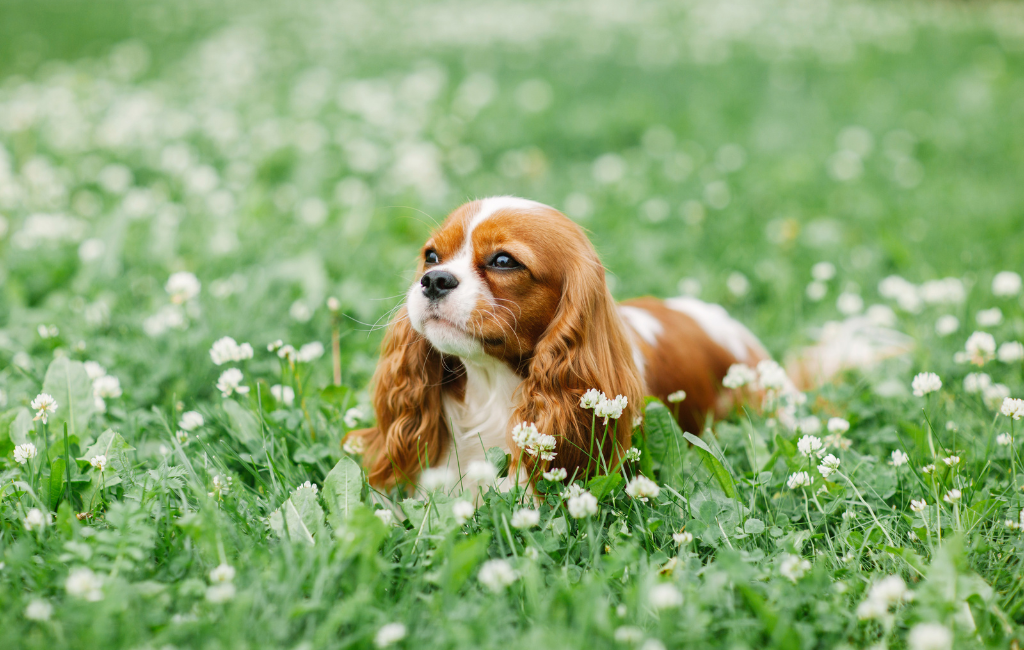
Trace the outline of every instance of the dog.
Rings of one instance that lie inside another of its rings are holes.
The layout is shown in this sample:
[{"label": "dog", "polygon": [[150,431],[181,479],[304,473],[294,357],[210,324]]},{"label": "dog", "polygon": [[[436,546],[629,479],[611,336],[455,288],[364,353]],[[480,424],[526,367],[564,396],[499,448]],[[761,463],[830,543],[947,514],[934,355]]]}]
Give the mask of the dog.
[{"label": "dog", "polygon": [[[512,455],[512,468],[499,489],[528,484],[543,471],[564,468],[568,477],[584,478],[614,464],[630,445],[634,427],[640,423],[645,394],[677,402],[673,409],[683,430],[700,434],[709,417],[721,417],[750,398],[749,390],[722,386],[732,366],[754,368],[772,358],[757,338],[723,308],[688,296],[663,300],[647,297],[616,304],[606,284],[604,267],[583,229],[556,209],[531,200],[504,196],[471,201],[453,211],[422,246],[416,277],[383,340],[380,361],[371,383],[377,427],[351,432],[365,443],[364,463],[371,486],[384,491],[397,485],[414,486],[425,469],[443,470],[447,489],[473,490],[488,479],[466,469],[480,464],[488,448],[497,447]],[[894,353],[892,341],[855,322],[796,361],[792,373],[808,384],[852,366],[864,367]],[[776,392],[798,396],[797,387],[782,370]],[[859,335],[861,355],[849,361],[848,352]]]}]

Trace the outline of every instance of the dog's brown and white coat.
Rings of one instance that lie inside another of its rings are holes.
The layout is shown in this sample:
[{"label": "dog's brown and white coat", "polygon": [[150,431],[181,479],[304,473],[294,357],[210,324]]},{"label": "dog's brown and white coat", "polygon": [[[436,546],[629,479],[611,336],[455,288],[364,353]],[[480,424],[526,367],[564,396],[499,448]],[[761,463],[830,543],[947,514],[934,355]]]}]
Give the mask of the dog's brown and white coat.
[{"label": "dog's brown and white coat", "polygon": [[[721,308],[692,298],[658,299],[642,298],[616,305],[605,283],[604,268],[583,230],[553,207],[509,196],[473,201],[453,211],[422,248],[418,271],[403,307],[388,328],[373,385],[377,427],[356,432],[367,444],[366,461],[371,484],[379,488],[415,483],[423,467],[449,468],[453,487],[472,488],[462,476],[471,462],[483,459],[486,448],[500,447],[522,461],[512,476],[530,476],[539,461],[516,450],[509,431],[519,422],[535,423],[540,432],[556,437],[556,457],[549,465],[579,476],[597,467],[589,451],[599,447],[606,462],[613,462],[627,447],[645,393],[664,398],[681,389],[688,395],[677,413],[684,430],[701,432],[708,414],[729,409],[733,393],[722,389],[721,380],[734,362],[752,366],[769,356],[755,337]],[[607,444],[592,444],[592,412],[580,407],[581,396],[590,388],[628,400]]]}]

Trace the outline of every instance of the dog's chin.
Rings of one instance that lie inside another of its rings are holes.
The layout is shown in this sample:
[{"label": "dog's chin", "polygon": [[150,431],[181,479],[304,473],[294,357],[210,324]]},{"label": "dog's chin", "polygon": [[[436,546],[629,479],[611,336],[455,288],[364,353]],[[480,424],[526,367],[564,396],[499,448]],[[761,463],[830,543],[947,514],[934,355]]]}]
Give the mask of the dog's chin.
[{"label": "dog's chin", "polygon": [[481,342],[463,328],[445,319],[434,316],[428,316],[422,322],[420,331],[426,337],[433,347],[444,354],[456,356],[465,359],[479,358],[486,355]]}]

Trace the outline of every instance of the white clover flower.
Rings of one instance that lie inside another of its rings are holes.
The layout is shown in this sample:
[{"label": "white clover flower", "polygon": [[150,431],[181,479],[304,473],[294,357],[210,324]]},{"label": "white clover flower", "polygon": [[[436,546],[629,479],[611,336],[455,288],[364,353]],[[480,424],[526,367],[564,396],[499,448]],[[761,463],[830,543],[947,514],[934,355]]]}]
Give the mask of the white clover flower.
[{"label": "white clover flower", "polygon": [[662,583],[656,585],[651,588],[648,594],[648,602],[654,610],[661,610],[675,608],[681,606],[683,602],[683,596],[679,590],[672,584],[668,583]]},{"label": "white clover flower", "polygon": [[950,650],[953,646],[953,634],[948,628],[938,623],[919,623],[912,628],[907,638],[907,646],[909,650]]},{"label": "white clover flower", "polygon": [[50,395],[46,393],[40,393],[30,403],[31,408],[37,411],[34,420],[40,420],[46,425],[49,416],[55,414],[58,407],[56,400]]},{"label": "white clover flower", "polygon": [[797,446],[799,453],[805,457],[818,454],[822,448],[822,442],[820,438],[812,435],[804,435],[799,440]]},{"label": "white clover flower", "polygon": [[1010,417],[1015,420],[1019,420],[1024,417],[1024,399],[1018,399],[1007,397],[1003,400],[1000,410],[1001,414],[1005,416]]},{"label": "white clover flower", "polygon": [[694,539],[693,534],[685,531],[681,531],[683,532],[673,533],[672,537],[674,542],[679,546],[691,543]]},{"label": "white clover flower", "polygon": [[1011,434],[1005,432],[998,435],[996,439],[997,444],[1004,446],[1008,446],[1012,444],[1013,440]]},{"label": "white clover flower", "polygon": [[616,628],[614,632],[614,638],[616,642],[632,646],[639,643],[643,640],[644,636],[643,630],[635,626],[628,625],[624,625]]},{"label": "white clover flower", "polygon": [[828,420],[827,429],[830,433],[837,434],[841,434],[847,432],[850,428],[850,423],[845,418],[833,417]]},{"label": "white clover flower", "polygon": [[294,361],[297,353],[296,349],[292,346],[287,344],[280,347],[277,351],[277,356],[282,359],[285,359],[289,361]]},{"label": "white clover flower", "polygon": [[906,453],[899,449],[893,451],[891,455],[891,459],[890,463],[895,467],[899,467],[904,465],[909,462],[909,457]]},{"label": "white clover flower", "polygon": [[935,327],[935,331],[938,336],[945,337],[950,335],[958,331],[960,324],[959,319],[952,315],[943,315],[936,320]]},{"label": "white clover flower", "polygon": [[787,485],[792,491],[802,487],[806,487],[811,485],[811,478],[807,471],[800,471],[791,474],[787,480]]},{"label": "white clover flower", "polygon": [[24,615],[26,619],[41,622],[49,620],[53,612],[53,606],[47,601],[39,599],[33,599],[28,605],[25,610]]},{"label": "white clover flower", "polygon": [[230,397],[233,394],[245,394],[249,392],[249,387],[241,385],[243,378],[242,372],[236,368],[229,368],[222,373],[219,378],[216,387],[221,393],[224,398]]},{"label": "white clover flower", "polygon": [[279,402],[287,407],[291,407],[294,403],[295,395],[294,389],[288,386],[284,386],[277,384],[270,387],[271,394],[275,401]]},{"label": "white clover flower", "polygon": [[285,346],[282,340],[279,339],[273,342],[272,342],[267,345],[267,350],[270,352],[277,352]]},{"label": "white clover flower", "polygon": [[978,311],[975,316],[978,326],[983,327],[994,327],[999,325],[1003,320],[1002,310],[997,307],[992,308]]},{"label": "white clover flower", "polygon": [[578,496],[584,493],[585,489],[580,485],[575,483],[569,485],[564,489],[563,494],[563,498],[567,500],[573,497]]},{"label": "white clover flower", "polygon": [[34,444],[29,442],[16,446],[14,450],[14,458],[17,463],[24,465],[31,459],[37,456],[37,449]]},{"label": "white clover flower", "polygon": [[204,425],[204,419],[202,415],[196,411],[188,411],[183,413],[178,426],[185,431],[190,432],[195,430]]},{"label": "white clover flower", "polygon": [[540,520],[540,512],[534,509],[525,508],[516,510],[511,519],[511,524],[514,528],[521,529],[531,528],[538,525]]},{"label": "white clover flower", "polygon": [[1024,359],[1024,344],[1019,341],[1010,341],[1001,344],[997,352],[997,357],[1000,362],[1008,364],[1020,362]]},{"label": "white clover flower", "polygon": [[186,446],[189,442],[189,436],[188,432],[180,429],[175,432],[175,437],[180,446]]},{"label": "white clover flower", "polygon": [[407,628],[403,623],[397,622],[393,622],[384,625],[378,630],[374,638],[374,643],[377,648],[382,649],[391,646],[405,638],[407,633]]},{"label": "white clover flower", "polygon": [[823,478],[828,478],[833,473],[838,470],[841,461],[836,456],[829,454],[823,458],[821,464],[817,467]]},{"label": "white clover flower", "polygon": [[295,362],[308,363],[320,358],[325,353],[325,349],[322,343],[315,341],[304,345],[295,353]]},{"label": "white clover flower", "polygon": [[570,516],[577,519],[585,518],[596,515],[598,510],[598,501],[590,492],[585,491],[568,499],[567,505]]},{"label": "white clover flower", "polygon": [[837,309],[842,315],[851,316],[860,313],[864,307],[864,302],[861,296],[855,293],[849,292],[844,292],[837,298]]},{"label": "white clover flower", "polygon": [[498,473],[497,467],[488,461],[484,460],[475,460],[470,462],[467,468],[466,476],[469,480],[480,484],[489,485],[496,480]]},{"label": "white clover flower", "polygon": [[296,492],[303,489],[311,490],[315,496],[318,492],[318,486],[310,481],[308,480],[296,488]]},{"label": "white clover flower", "polygon": [[585,409],[595,409],[602,401],[607,399],[604,393],[594,388],[591,388],[585,392],[580,401],[580,406]]},{"label": "white clover flower", "polygon": [[624,455],[625,460],[632,462],[637,462],[641,459],[642,452],[639,448],[635,447],[631,447],[627,449]]},{"label": "white clover flower", "polygon": [[960,501],[962,497],[962,494],[960,490],[955,488],[950,490],[944,495],[943,500],[950,504],[954,504]]},{"label": "white clover flower", "polygon": [[102,600],[104,596],[102,590],[103,578],[87,568],[79,568],[71,571],[65,583],[65,587],[66,591],[70,596],[83,599],[91,602],[96,602]]},{"label": "white clover flower", "polygon": [[361,421],[365,419],[365,414],[361,408],[357,407],[352,407],[346,411],[343,417],[343,421],[347,429],[354,429]]},{"label": "white clover flower", "polygon": [[568,476],[566,468],[554,468],[554,469],[547,471],[542,474],[543,478],[548,481],[557,482],[565,480]]},{"label": "white clover flower", "polygon": [[678,390],[667,395],[667,401],[671,403],[677,403],[681,402],[685,400],[687,395],[684,390]]},{"label": "white clover flower", "polygon": [[339,299],[333,296],[327,298],[326,303],[328,310],[332,312],[336,312],[340,311],[341,307],[341,303]]},{"label": "white clover flower", "polygon": [[516,424],[512,431],[512,439],[515,444],[526,453],[532,456],[538,456],[544,460],[552,461],[557,454],[553,451],[557,440],[552,436],[540,433],[534,423],[524,423]]},{"label": "white clover flower", "polygon": [[440,488],[445,488],[453,482],[453,476],[451,471],[447,467],[426,468],[421,472],[418,483],[425,491],[430,492]]},{"label": "white clover flower", "polygon": [[993,296],[1004,297],[1014,296],[1020,293],[1022,288],[1022,278],[1018,273],[1011,271],[1004,271],[996,274],[993,278],[991,287]]},{"label": "white clover flower", "polygon": [[724,387],[732,389],[737,389],[743,386],[757,382],[757,375],[754,370],[742,363],[738,363],[730,366],[725,377],[722,381]]},{"label": "white clover flower", "polygon": [[24,528],[28,531],[36,531],[45,529],[50,524],[50,517],[49,513],[43,513],[39,508],[32,508],[28,510],[23,521]]},{"label": "white clover flower", "polygon": [[758,382],[760,386],[766,390],[777,391],[781,391],[790,386],[790,380],[783,367],[774,360],[767,359],[759,362],[757,366]]},{"label": "white clover flower", "polygon": [[810,562],[798,556],[790,554],[784,554],[779,566],[779,570],[781,575],[795,584],[801,578],[810,570],[811,566]]},{"label": "white clover flower", "polygon": [[233,583],[229,582],[225,582],[212,585],[206,589],[205,597],[207,601],[216,604],[221,604],[232,600],[236,594],[236,589]]},{"label": "white clover flower", "polygon": [[473,504],[464,500],[457,500],[452,505],[452,513],[458,526],[462,525],[472,518],[475,511],[475,508]]},{"label": "white clover flower", "polygon": [[965,376],[963,384],[965,392],[973,394],[982,392],[986,388],[991,386],[991,377],[985,373],[970,373]]},{"label": "white clover flower", "polygon": [[122,390],[118,378],[111,375],[106,375],[96,378],[93,382],[93,393],[95,398],[102,399],[106,398],[114,399],[122,396]]},{"label": "white clover flower", "polygon": [[869,591],[868,598],[882,601],[889,605],[893,605],[911,600],[913,595],[908,589],[903,579],[897,575],[894,575],[884,578],[872,586]]},{"label": "white clover flower", "polygon": [[936,468],[935,464],[929,464],[922,466],[921,471],[926,474],[930,474],[934,472]]},{"label": "white clover flower", "polygon": [[831,262],[825,261],[821,261],[813,264],[811,271],[811,275],[814,280],[821,282],[826,282],[835,277],[836,271],[836,267]]},{"label": "white clover flower", "polygon": [[212,490],[209,494],[210,497],[216,496],[218,498],[229,491],[234,478],[230,476],[215,475],[212,480]]},{"label": "white clover flower", "polygon": [[928,505],[926,500],[922,499],[923,500],[911,500],[910,505],[911,510],[915,512],[921,512],[925,510]]},{"label": "white clover flower", "polygon": [[210,583],[225,583],[233,581],[237,571],[231,566],[225,563],[222,563],[210,571],[209,576]]},{"label": "white clover flower", "polygon": [[512,584],[517,579],[517,575],[513,568],[507,561],[500,559],[494,559],[488,561],[483,564],[478,574],[478,579],[481,584],[493,592],[497,593],[502,591],[506,587]]},{"label": "white clover flower", "polygon": [[952,467],[960,463],[961,459],[958,455],[951,455],[943,459],[943,461],[947,466]]},{"label": "white clover flower", "polygon": [[912,383],[913,394],[918,397],[922,397],[926,395],[939,390],[942,386],[942,382],[937,374],[929,372],[924,372],[915,376]]},{"label": "white clover flower", "polygon": [[534,547],[531,546],[524,549],[523,554],[525,557],[535,562],[539,557],[539,551]]},{"label": "white clover flower", "polygon": [[967,340],[965,344],[965,352],[966,360],[975,365],[981,366],[995,358],[996,348],[995,338],[990,333],[975,331]]},{"label": "white clover flower", "polygon": [[249,343],[238,344],[231,336],[225,336],[214,342],[209,352],[211,359],[215,365],[219,366],[231,362],[238,362],[253,358],[255,352]]},{"label": "white clover flower", "polygon": [[195,275],[189,272],[177,272],[170,276],[165,285],[165,291],[169,294],[171,302],[177,304],[182,304],[196,297],[200,293],[201,287],[201,283]]},{"label": "white clover flower", "polygon": [[85,361],[83,365],[90,380],[94,380],[107,374],[105,368],[97,362],[93,361]]},{"label": "white clover flower", "polygon": [[925,282],[920,288],[920,294],[923,300],[929,304],[957,304],[962,303],[966,295],[962,281],[956,278],[948,277],[947,278]]},{"label": "white clover flower", "polygon": [[106,456],[101,454],[93,457],[89,460],[90,465],[102,472],[107,466],[108,461]]},{"label": "white clover flower", "polygon": [[653,481],[639,474],[628,482],[625,491],[629,496],[645,502],[650,498],[657,497],[660,492],[659,486]]},{"label": "white clover flower", "polygon": [[364,453],[366,449],[366,444],[365,440],[362,436],[354,435],[348,435],[345,439],[342,449],[346,453],[352,455],[360,455]]},{"label": "white clover flower", "polygon": [[819,302],[824,299],[828,292],[828,287],[824,282],[818,281],[812,281],[805,287],[805,293],[808,299],[813,302]]},{"label": "white clover flower", "polygon": [[392,511],[388,509],[378,509],[380,510],[375,510],[373,514],[386,526],[393,526],[396,522],[395,517]]},{"label": "white clover flower", "polygon": [[806,434],[815,434],[821,431],[821,423],[820,419],[812,415],[800,419],[797,424],[797,430]]},{"label": "white clover flower", "polygon": [[595,409],[595,415],[600,418],[604,417],[604,423],[607,424],[609,419],[616,419],[620,418],[624,409],[627,405],[627,397],[618,394],[613,400],[606,397],[602,399]]}]

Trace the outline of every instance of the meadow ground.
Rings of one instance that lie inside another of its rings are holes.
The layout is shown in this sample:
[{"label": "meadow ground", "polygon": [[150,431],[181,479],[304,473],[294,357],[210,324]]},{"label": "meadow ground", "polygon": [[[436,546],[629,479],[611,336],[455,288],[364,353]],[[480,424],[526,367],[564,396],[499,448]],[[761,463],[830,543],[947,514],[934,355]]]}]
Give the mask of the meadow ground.
[{"label": "meadow ground", "polygon": [[[411,2],[332,3],[5,2],[0,15],[0,648],[671,648],[1018,647],[1024,621],[1021,441],[1024,431],[1024,310],[1019,279],[1024,266],[1024,9],[1014,4],[805,2],[573,3]],[[515,193],[557,206],[590,230],[617,297],[688,294],[724,304],[782,358],[830,322],[857,313],[907,333],[916,342],[912,355],[809,394],[792,427],[773,413],[738,413],[698,440],[672,427],[665,405],[649,404],[639,460],[583,487],[542,482],[546,500],[533,515],[521,495],[488,493],[476,509],[438,491],[402,502],[399,517],[375,514],[345,432],[373,421],[366,388],[387,314],[399,302],[431,224],[469,197]],[[625,481],[641,473],[654,480],[646,499]],[[339,337],[336,386],[332,333]]]}]

